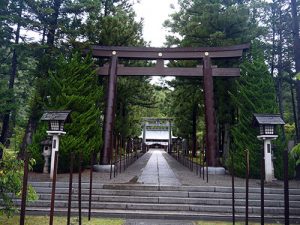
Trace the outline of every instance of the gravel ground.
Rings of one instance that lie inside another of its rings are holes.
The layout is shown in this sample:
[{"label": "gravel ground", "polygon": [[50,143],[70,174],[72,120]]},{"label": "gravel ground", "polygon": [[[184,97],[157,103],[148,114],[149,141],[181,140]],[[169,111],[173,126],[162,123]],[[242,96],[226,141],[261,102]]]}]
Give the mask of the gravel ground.
[{"label": "gravel ground", "polygon": [[[226,186],[231,187],[231,175],[209,175],[208,183],[200,177],[196,175],[195,171],[191,172],[189,169],[178,162],[171,156],[168,154],[163,154],[170,167],[182,185],[191,186]],[[122,184],[127,183],[134,184],[138,184],[137,182],[138,178],[142,172],[142,170],[146,165],[151,155],[152,154],[148,152],[140,157],[131,165],[124,172],[122,168],[122,173],[117,174],[115,178],[110,179],[110,173],[103,173],[95,172],[93,176],[94,182],[106,184],[112,183],[117,184]],[[29,181],[50,181],[49,174],[33,173],[32,171],[29,175]],[[265,184],[266,187],[279,188],[283,187],[283,181],[273,181],[275,182]],[[57,181],[64,182],[68,182],[69,178],[69,174],[57,174]],[[235,178],[235,185],[238,187],[245,187],[245,179],[239,178]],[[87,169],[82,172],[82,182],[89,182],[89,169]],[[260,180],[256,179],[249,179],[249,186],[254,187],[260,187]],[[289,188],[300,188],[300,181],[294,180],[289,181]],[[78,173],[73,175],[74,183],[78,178]]]}]

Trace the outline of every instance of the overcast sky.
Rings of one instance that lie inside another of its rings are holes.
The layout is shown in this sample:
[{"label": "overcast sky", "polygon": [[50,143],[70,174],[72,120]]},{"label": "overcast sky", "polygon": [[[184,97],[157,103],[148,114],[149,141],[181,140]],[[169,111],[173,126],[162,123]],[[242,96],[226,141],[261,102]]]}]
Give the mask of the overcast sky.
[{"label": "overcast sky", "polygon": [[165,41],[165,37],[167,33],[163,27],[163,22],[168,19],[168,15],[174,12],[174,9],[171,9],[170,5],[173,4],[176,8],[177,4],[177,0],[141,0],[134,5],[134,9],[137,15],[137,18],[144,18],[143,34],[144,38],[147,42],[151,42],[151,47],[162,47]]}]

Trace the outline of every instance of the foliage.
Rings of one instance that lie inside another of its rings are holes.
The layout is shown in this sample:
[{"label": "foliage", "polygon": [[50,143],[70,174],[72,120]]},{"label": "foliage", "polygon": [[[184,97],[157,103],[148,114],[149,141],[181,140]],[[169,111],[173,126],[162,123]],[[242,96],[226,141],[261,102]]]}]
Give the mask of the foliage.
[{"label": "foliage", "polygon": [[[244,176],[245,172],[245,167],[244,152],[247,148],[249,151],[250,165],[250,175],[255,178],[259,177],[260,171],[260,156],[262,149],[262,143],[257,140],[257,129],[251,126],[253,117],[253,113],[278,113],[278,106],[276,103],[276,98],[273,80],[268,71],[268,69],[264,62],[261,52],[257,47],[256,43],[253,44],[250,60],[245,61],[241,66],[241,78],[236,82],[237,90],[237,94],[231,94],[232,100],[238,109],[237,123],[232,127],[232,138],[233,140],[231,148],[234,153],[235,159],[235,168],[237,176]],[[282,161],[283,146],[278,143],[274,151],[277,157],[274,163],[275,174],[281,177],[281,172],[283,160]],[[282,138],[279,130],[279,139],[282,144]],[[230,165],[230,159],[227,160],[227,165]]]},{"label": "foliage", "polygon": [[[182,78],[174,80],[169,83],[174,90],[167,95],[171,101],[170,106],[170,116],[174,118],[174,122],[175,126],[174,133],[177,136],[184,138],[191,138],[193,130],[192,131],[193,125],[193,116],[195,112],[197,119],[203,112],[203,106],[201,82],[199,79],[186,79]],[[201,130],[205,129],[201,126]]]},{"label": "foliage", "polygon": [[[68,58],[60,57],[56,64],[56,69],[50,72],[51,79],[49,83],[50,97],[49,95],[50,100],[48,105],[48,109],[59,110],[71,110],[72,123],[65,125],[66,136],[61,137],[60,141],[59,162],[58,171],[69,171],[69,165],[70,153],[74,152],[78,155],[79,151],[83,152],[83,160],[86,165],[89,161],[91,151],[96,151],[100,148],[102,141],[101,137],[102,119],[101,120],[102,104],[101,102],[103,97],[102,89],[97,83],[97,78],[91,57],[81,58],[80,54],[75,54]],[[31,154],[38,162],[38,167],[35,168],[41,170],[40,164],[41,150],[40,143],[46,135],[45,126],[40,125],[33,139],[33,143],[30,147]],[[75,164],[75,167],[78,163],[78,159]]]},{"label": "foliage", "polygon": [[300,164],[300,144],[297,144],[296,147],[295,145],[291,151],[291,153],[292,157],[296,160],[296,165],[299,166]]},{"label": "foliage", "polygon": [[[5,149],[3,158],[0,162],[0,197],[1,203],[0,214],[0,218],[4,213],[8,216],[12,216],[17,210],[15,204],[12,200],[13,196],[20,197],[22,193],[22,183],[24,168],[23,161],[16,158],[15,154]],[[29,185],[28,189],[27,200],[33,200],[37,199],[36,193],[33,188]],[[31,160],[29,165],[31,165],[35,162]]]}]

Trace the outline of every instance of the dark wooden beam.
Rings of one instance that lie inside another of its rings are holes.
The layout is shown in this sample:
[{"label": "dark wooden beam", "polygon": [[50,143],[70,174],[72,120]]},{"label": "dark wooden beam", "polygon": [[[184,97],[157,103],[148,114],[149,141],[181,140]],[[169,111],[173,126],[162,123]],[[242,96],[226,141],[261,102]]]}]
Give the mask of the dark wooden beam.
[{"label": "dark wooden beam", "polygon": [[106,57],[110,57],[114,54],[116,54],[118,58],[122,58],[148,60],[162,59],[166,60],[170,59],[174,60],[179,59],[199,59],[204,58],[205,52],[209,52],[210,58],[237,58],[241,57],[244,50],[249,49],[249,44],[242,44],[244,45],[239,45],[224,47],[214,47],[192,48],[162,48],[140,47],[126,47],[104,46],[93,46],[89,49],[84,49],[84,54],[91,52],[93,57]]},{"label": "dark wooden beam", "polygon": [[213,78],[212,76],[213,74],[213,70],[211,64],[211,60],[209,56],[204,57],[204,65],[203,69],[204,79],[204,92],[205,114],[206,136],[206,147],[208,151],[207,152],[206,161],[208,166],[212,166],[213,167],[217,166],[217,146],[216,142],[217,138],[216,129],[215,115],[214,102]]},{"label": "dark wooden beam", "polygon": [[[195,68],[171,67],[167,68],[163,67],[125,67],[122,65],[118,65],[118,76],[175,76],[192,77],[203,76],[203,71],[202,66],[196,67]],[[213,76],[235,77],[240,76],[240,69],[238,68],[218,68],[214,67],[213,66],[212,71]],[[97,70],[98,75],[105,76],[109,75],[108,74],[109,69],[109,66],[99,67]]]},{"label": "dark wooden beam", "polygon": [[116,93],[117,77],[117,61],[118,59],[116,55],[112,55],[109,70],[109,74],[107,90],[106,97],[106,102],[103,132],[103,149],[100,153],[100,164],[103,165],[109,165],[110,163],[110,156],[112,151],[113,145],[113,133],[115,118],[115,105],[116,97],[117,91]]}]

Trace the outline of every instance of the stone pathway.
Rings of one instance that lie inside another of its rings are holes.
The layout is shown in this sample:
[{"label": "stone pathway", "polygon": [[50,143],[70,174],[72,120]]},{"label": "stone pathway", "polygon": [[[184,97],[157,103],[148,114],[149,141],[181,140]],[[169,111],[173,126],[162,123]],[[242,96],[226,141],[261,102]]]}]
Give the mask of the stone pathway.
[{"label": "stone pathway", "polygon": [[[174,159],[172,156],[165,152],[157,149],[153,149],[140,157],[140,158],[127,168],[125,173],[122,168],[122,173],[118,173],[117,176],[110,179],[110,173],[94,173],[93,177],[94,183],[107,184],[141,184],[143,181],[145,184],[162,185],[168,185],[199,186],[222,186],[231,187],[231,176],[227,174],[225,175],[209,175],[209,179],[208,183],[187,168]],[[34,173],[30,171],[29,177],[29,181],[51,181],[48,174]],[[57,182],[69,182],[69,173],[64,174],[57,174]],[[266,187],[279,188],[283,188],[283,182],[278,180],[270,184],[266,184]],[[300,180],[289,180],[289,188],[300,188]],[[245,187],[245,179],[235,177],[235,185],[238,187]],[[82,174],[82,182],[89,182],[89,169],[86,169]],[[260,187],[260,179],[250,179],[249,184],[252,187]],[[73,181],[77,182],[78,178],[78,174],[74,172]],[[147,178],[148,174],[152,177]]]},{"label": "stone pathway", "polygon": [[164,152],[166,151],[153,149],[146,153],[151,155],[151,156],[143,170],[142,174],[139,177],[137,181],[138,183],[150,185],[163,185],[176,186],[180,186],[181,184],[168,164],[168,163],[163,155],[168,153]]}]

